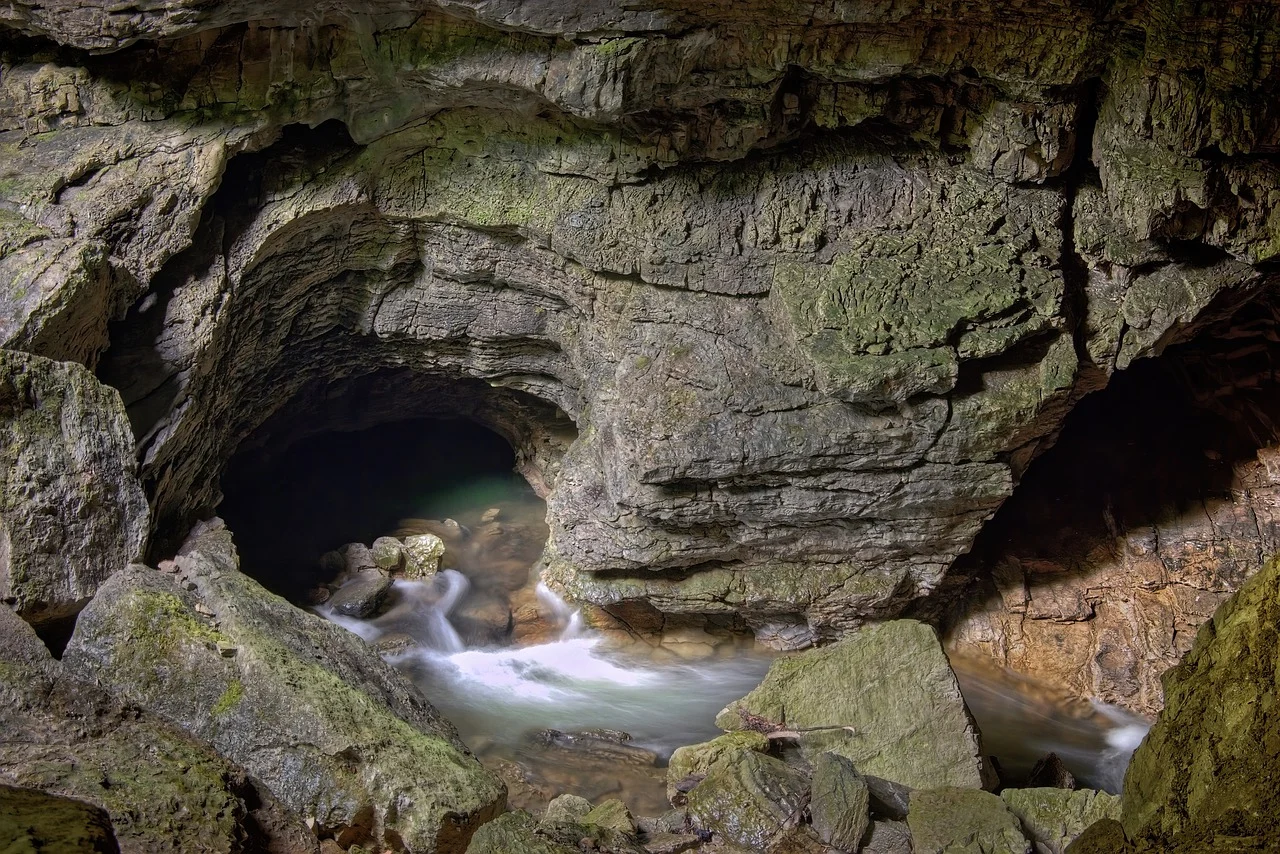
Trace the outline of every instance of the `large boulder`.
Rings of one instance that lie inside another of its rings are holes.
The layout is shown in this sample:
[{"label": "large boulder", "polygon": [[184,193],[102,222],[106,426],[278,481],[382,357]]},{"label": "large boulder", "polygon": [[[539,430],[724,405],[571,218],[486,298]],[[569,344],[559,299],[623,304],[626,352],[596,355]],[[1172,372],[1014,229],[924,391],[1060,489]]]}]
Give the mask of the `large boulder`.
[{"label": "large boulder", "polygon": [[229,533],[217,522],[194,533],[177,559],[177,576],[133,568],[114,577],[82,614],[63,661],[67,670],[108,687],[116,695],[174,723],[259,777],[283,802],[312,821],[320,832],[419,852],[462,851],[475,828],[503,810],[506,790],[461,744],[454,730],[406,679],[390,668],[359,638],[274,596],[239,571]]},{"label": "large boulder", "polygon": [[1193,647],[1181,664],[1166,673],[1163,682],[1167,705],[1135,753],[1124,784],[1122,824],[1131,839],[1156,851],[1181,852],[1218,850],[1259,851],[1280,849],[1280,826],[1275,821],[1280,808],[1280,787],[1276,786],[1276,769],[1280,767],[1280,701],[1276,689],[1276,676],[1280,663],[1280,560],[1273,560],[1253,577],[1199,630]]},{"label": "large boulder", "polygon": [[979,790],[948,787],[917,792],[913,795],[910,813],[907,818],[915,854],[1032,854],[1030,843],[1023,834],[1018,819],[998,796]]},{"label": "large boulder", "polygon": [[[0,792],[0,843],[6,843],[4,818],[54,804],[67,823],[59,831],[69,840],[79,834],[77,845],[55,850],[238,854],[251,850],[302,852],[317,850],[317,842],[300,817],[288,811],[244,771],[157,717],[117,703],[98,687],[69,677],[43,646],[30,627],[8,609],[0,607],[0,782],[23,788],[22,793]],[[38,835],[47,842],[55,838],[43,829]]]},{"label": "large boulder", "polygon": [[865,779],[847,758],[830,752],[818,757],[813,766],[809,810],[814,831],[823,842],[838,850],[856,851],[869,825],[869,790]]},{"label": "large boulder", "polygon": [[1019,820],[1025,833],[1033,843],[1036,854],[1061,854],[1087,827],[1104,818],[1116,819],[1120,817],[1121,801],[1119,797],[1103,792],[1040,787],[1024,789],[1004,789],[1000,797]]},{"label": "large boulder", "polygon": [[141,556],[146,541],[149,515],[146,497],[136,476],[133,435],[118,392],[99,383],[83,366],[0,349],[0,431],[6,438],[0,445],[0,598],[35,623],[67,617],[78,611],[107,577]]},{"label": "large boulder", "polygon": [[808,780],[781,760],[759,753],[747,751],[738,760],[714,765],[704,780],[688,793],[688,813],[693,826],[709,832],[732,851],[762,852],[822,852],[824,848],[810,827],[802,823],[808,800]]},{"label": "large boulder", "polygon": [[716,725],[727,730],[770,728],[795,730],[805,754],[815,756],[828,750],[851,759],[859,771],[918,788],[943,786],[984,787],[995,782],[981,748],[980,738],[934,630],[923,623],[901,620],[869,626],[830,646],[800,653],[775,662],[760,685],[743,699],[731,704],[717,716]]}]

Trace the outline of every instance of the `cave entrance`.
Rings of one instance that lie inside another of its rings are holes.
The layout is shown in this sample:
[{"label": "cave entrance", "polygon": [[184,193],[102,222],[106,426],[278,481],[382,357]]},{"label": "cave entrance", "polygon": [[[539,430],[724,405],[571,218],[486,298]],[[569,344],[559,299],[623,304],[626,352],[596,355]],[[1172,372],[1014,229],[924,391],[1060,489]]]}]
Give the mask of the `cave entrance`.
[{"label": "cave entrance", "polygon": [[[222,478],[223,501],[218,510],[234,533],[244,571],[280,595],[300,603],[314,601],[316,589],[334,582],[334,571],[321,558],[352,543],[370,545],[379,537],[435,533],[446,539],[453,568],[463,570],[472,581],[523,585],[546,540],[545,504],[515,470],[516,452],[503,437],[468,419],[420,418],[348,432],[329,432],[307,437],[278,450],[259,448],[233,457]],[[497,542],[504,535],[519,542]],[[477,539],[485,539],[487,548],[480,548]]]}]

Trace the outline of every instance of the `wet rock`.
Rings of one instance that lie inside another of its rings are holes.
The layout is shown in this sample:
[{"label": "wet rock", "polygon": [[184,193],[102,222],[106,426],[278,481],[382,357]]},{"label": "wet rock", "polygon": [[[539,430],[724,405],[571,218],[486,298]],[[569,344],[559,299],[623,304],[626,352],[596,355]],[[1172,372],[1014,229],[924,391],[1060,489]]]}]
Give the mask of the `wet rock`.
[{"label": "wet rock", "polygon": [[1046,757],[1038,761],[1032,769],[1023,788],[1029,789],[1045,787],[1068,789],[1076,789],[1076,780],[1056,753],[1050,752]]},{"label": "wet rock", "polygon": [[682,804],[685,796],[717,763],[738,761],[748,752],[767,753],[770,741],[761,733],[750,730],[725,734],[705,743],[677,748],[669,759],[667,773],[667,798],[674,804],[679,800]]},{"label": "wet rock", "polygon": [[136,476],[133,435],[117,390],[101,384],[81,365],[0,349],[0,433],[9,438],[0,446],[0,598],[33,623],[51,622],[75,614],[109,576],[141,556],[147,537],[149,514],[147,499]]},{"label": "wet rock", "polygon": [[586,757],[641,766],[653,766],[657,761],[657,754],[652,750],[630,745],[612,738],[599,736],[590,732],[566,733],[556,730],[548,729],[535,732],[530,735],[531,742],[542,747],[566,751]]},{"label": "wet rock", "polygon": [[392,633],[379,637],[373,646],[381,655],[394,656],[402,654],[419,646],[417,639],[405,633]]},{"label": "wet rock", "polygon": [[385,606],[392,587],[392,579],[376,569],[364,569],[331,595],[328,604],[333,611],[344,616],[366,619],[376,616]]},{"label": "wet rock", "polygon": [[646,837],[643,843],[644,849],[647,854],[678,854],[695,849],[701,845],[703,839],[696,834],[682,833],[661,832],[652,834]]},{"label": "wet rock", "polygon": [[1061,788],[1044,788],[1004,789],[1000,796],[1020,822],[1026,835],[1033,843],[1036,854],[1063,854],[1069,844],[1079,836],[1087,827],[1104,818],[1119,819],[1121,810],[1121,798],[1107,793],[1088,790],[1069,791]]},{"label": "wet rock", "polygon": [[1202,627],[1189,654],[1163,678],[1167,705],[1133,756],[1124,784],[1122,824],[1130,839],[1156,850],[1175,852],[1219,849],[1274,850],[1280,847],[1280,828],[1273,819],[1280,808],[1280,790],[1274,784],[1275,769],[1280,766],[1280,703],[1275,681],[1280,657],[1280,561],[1272,560],[1216,611],[1211,621]]},{"label": "wet rock", "polygon": [[721,643],[721,639],[710,634],[700,627],[692,626],[677,627],[663,630],[661,641],[661,648],[675,654],[679,659],[694,660],[706,658],[714,654],[717,646]]},{"label": "wet rock", "polygon": [[718,763],[711,768],[705,779],[688,793],[688,811],[693,827],[707,831],[730,845],[756,852],[822,850],[822,846],[809,828],[801,822],[808,800],[808,784],[802,776],[780,760],[755,752],[746,752],[736,761]]},{"label": "wet rock", "polygon": [[617,799],[609,799],[595,807],[582,817],[580,823],[590,827],[598,827],[624,834],[636,834],[637,826],[634,818],[624,803]]},{"label": "wet rock", "polygon": [[[315,822],[317,830],[339,836],[349,828],[364,828],[380,845],[399,838],[412,851],[459,848],[476,826],[500,812],[505,799],[501,784],[464,749],[454,730],[409,683],[357,637],[270,594],[239,571],[228,532],[216,522],[195,532],[178,556],[178,578],[140,569],[118,574],[82,614],[63,661],[69,672],[108,686],[120,698],[176,724],[246,768],[291,807]],[[225,659],[216,650],[222,640],[238,647],[240,654]]]},{"label": "wet rock", "polygon": [[872,822],[862,843],[862,847],[858,851],[862,854],[913,854],[910,831],[906,822],[891,820],[878,820]]},{"label": "wet rock", "polygon": [[378,537],[373,543],[370,550],[373,563],[380,569],[386,572],[395,572],[401,569],[404,563],[404,548],[402,543],[394,537]]},{"label": "wet rock", "polygon": [[861,772],[890,779],[912,787],[947,785],[979,787],[994,785],[994,777],[986,763],[977,732],[960,693],[957,682],[933,630],[920,622],[902,620],[868,626],[835,644],[783,658],[773,664],[762,683],[746,697],[729,705],[716,719],[717,726],[727,730],[768,728],[802,730],[797,737],[807,757],[831,751],[850,758]]},{"label": "wet rock", "polygon": [[[1131,854],[1136,851],[1128,838],[1120,821],[1113,819],[1101,819],[1088,827],[1066,848],[1067,854]],[[1164,849],[1171,853],[1184,854],[1193,854],[1205,851],[1205,848]]]},{"label": "wet rock", "polygon": [[420,579],[432,576],[439,570],[441,557],[445,554],[446,546],[439,536],[429,533],[413,534],[403,537],[404,576],[409,579]]},{"label": "wet rock", "polygon": [[514,618],[508,601],[503,597],[494,593],[473,588],[463,600],[451,612],[451,621],[468,646],[488,646],[505,642],[509,639],[514,627]]},{"label": "wet rock", "polygon": [[[248,846],[266,850],[314,852],[315,839],[298,815],[290,811],[238,767],[157,717],[117,702],[97,685],[72,677],[53,659],[29,626],[6,608],[0,607],[0,733],[0,781],[92,805],[108,816],[108,827],[124,851],[173,852],[201,851],[210,854],[236,854]],[[9,812],[10,807],[0,806],[0,828]],[[160,577],[154,570],[138,569]]]},{"label": "wet rock", "polygon": [[907,820],[915,854],[953,854],[960,851],[976,854],[1031,854],[1031,846],[1021,829],[1018,819],[998,796],[980,790],[950,787],[913,792],[911,807]]},{"label": "wet rock", "polygon": [[831,753],[824,753],[814,761],[811,779],[811,791],[809,809],[813,828],[821,841],[837,849],[856,851],[867,829],[869,821],[869,795],[866,781],[847,758]]},{"label": "wet rock", "polygon": [[561,794],[549,802],[541,821],[545,824],[582,823],[582,819],[593,809],[590,801],[575,794]]}]

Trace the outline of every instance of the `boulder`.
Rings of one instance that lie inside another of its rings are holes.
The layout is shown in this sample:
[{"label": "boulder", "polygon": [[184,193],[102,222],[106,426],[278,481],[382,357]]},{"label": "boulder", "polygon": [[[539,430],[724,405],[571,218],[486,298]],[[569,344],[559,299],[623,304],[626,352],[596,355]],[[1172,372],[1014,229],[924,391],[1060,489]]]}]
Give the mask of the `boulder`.
[{"label": "boulder", "polygon": [[879,820],[871,823],[858,854],[913,854],[910,830],[906,822],[893,820]]},{"label": "boulder", "polygon": [[328,607],[340,615],[361,619],[371,618],[379,614],[385,605],[392,586],[392,579],[377,569],[364,569],[331,595],[327,603]]},{"label": "boulder", "polygon": [[998,796],[977,789],[948,787],[914,792],[907,820],[915,854],[1030,854],[1032,847],[1022,832],[1018,819]]},{"label": "boulder", "polygon": [[1001,792],[1001,798],[1021,823],[1024,833],[1032,841],[1036,854],[1063,854],[1069,844],[1089,826],[1104,818],[1119,819],[1121,809],[1121,798],[1107,793],[1088,790],[1070,790],[1054,787],[1006,789]]},{"label": "boulder", "polygon": [[552,825],[566,823],[582,823],[582,818],[592,811],[592,805],[588,800],[580,796],[566,793],[558,796],[549,802],[542,818],[543,825]]},{"label": "boulder", "polygon": [[481,826],[475,833],[466,850],[467,854],[579,854],[578,845],[563,845],[540,833],[538,825],[530,814],[523,811],[514,811],[503,815]]},{"label": "boulder", "polygon": [[63,660],[68,671],[106,686],[120,698],[167,719],[246,767],[285,803],[314,823],[318,831],[341,837],[348,831],[360,831],[374,843],[426,852],[460,849],[477,826],[502,811],[505,793],[500,783],[462,746],[455,731],[405,678],[389,667],[359,638],[274,596],[239,571],[229,533],[217,521],[194,532],[177,558],[177,577],[140,569],[117,574],[83,613]]},{"label": "boulder", "polygon": [[690,783],[703,779],[713,766],[722,761],[735,761],[749,752],[768,752],[769,740],[761,733],[748,730],[728,733],[706,742],[677,748],[668,761],[667,782],[667,798],[674,803],[678,798],[682,799],[691,787]]},{"label": "boulder", "polygon": [[118,392],[96,381],[95,376],[81,365],[0,349],[0,433],[7,438],[0,445],[0,597],[33,624],[73,616],[109,576],[143,555],[149,523],[148,501],[136,476],[133,434]]},{"label": "boulder", "polygon": [[421,579],[435,574],[440,569],[440,561],[446,550],[446,545],[440,537],[430,533],[408,535],[403,538],[404,574],[407,579]]},{"label": "boulder", "polygon": [[372,559],[375,565],[380,569],[387,572],[395,572],[402,568],[404,561],[404,551],[403,544],[397,539],[393,537],[378,537],[372,544],[370,550]]},{"label": "boulder", "polygon": [[747,751],[734,761],[715,763],[704,779],[688,793],[688,812],[692,826],[712,833],[716,839],[742,850],[754,852],[795,851],[821,851],[823,847],[807,825],[801,824],[808,797],[808,783],[800,774],[782,761],[759,753]]},{"label": "boulder", "polygon": [[72,799],[33,790],[0,785],[0,841],[6,854],[77,852],[84,854],[119,854],[120,849],[115,837],[109,816],[101,808]]},{"label": "boulder", "polygon": [[1193,647],[1180,664],[1164,675],[1165,708],[1135,753],[1125,779],[1122,823],[1130,839],[1157,850],[1173,852],[1219,850],[1280,850],[1280,828],[1275,819],[1280,810],[1280,787],[1275,786],[1275,774],[1280,765],[1280,696],[1276,689],[1276,676],[1280,663],[1280,560],[1273,560],[1257,573],[1198,632]]},{"label": "boulder", "polygon": [[836,849],[856,851],[869,825],[869,795],[867,782],[847,758],[833,753],[824,753],[818,757],[813,766],[809,809],[813,828],[821,841]]},{"label": "boulder", "polygon": [[[315,852],[317,841],[299,816],[289,811],[244,771],[157,717],[117,703],[97,686],[70,677],[44,647],[30,627],[9,610],[0,605],[0,759],[0,782],[41,793],[0,795],[0,828],[6,817],[22,813],[41,795],[56,799],[68,835],[84,830],[80,845],[37,850],[85,850],[233,854],[246,850]],[[0,829],[0,843],[11,841]]]},{"label": "boulder", "polygon": [[785,657],[774,663],[762,683],[743,699],[731,704],[717,716],[716,724],[727,731],[754,728],[820,729],[801,733],[800,745],[808,757],[831,751],[850,758],[860,771],[917,788],[944,786],[982,787],[994,785],[994,776],[985,759],[978,733],[933,628],[915,621],[899,620],[868,626],[834,644]]},{"label": "boulder", "polygon": [[636,834],[637,826],[634,818],[624,803],[617,799],[609,799],[596,806],[581,818],[581,823],[589,827],[597,827],[623,834]]}]

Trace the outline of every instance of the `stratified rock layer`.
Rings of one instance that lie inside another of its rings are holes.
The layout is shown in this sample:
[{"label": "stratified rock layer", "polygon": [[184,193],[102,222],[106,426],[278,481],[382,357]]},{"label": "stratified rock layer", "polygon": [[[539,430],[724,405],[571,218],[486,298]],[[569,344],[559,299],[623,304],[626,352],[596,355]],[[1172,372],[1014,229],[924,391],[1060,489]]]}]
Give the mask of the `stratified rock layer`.
[{"label": "stratified rock layer", "polygon": [[0,476],[0,598],[30,622],[41,623],[75,614],[109,576],[141,556],[148,530],[148,504],[136,474],[132,437],[117,391],[101,384],[82,366],[0,349]]},{"label": "stratified rock layer", "polygon": [[182,3],[137,9],[61,3],[6,8],[0,114],[0,339],[5,346],[92,365],[122,390],[138,438],[161,551],[218,503],[218,475],[240,442],[267,424],[285,437],[366,418],[332,403],[347,393],[381,417],[475,413],[514,442],[522,469],[551,499],[545,578],[562,592],[600,604],[644,598],[665,613],[740,614],[771,637],[782,624],[806,638],[838,635],[933,590],[1080,396],[1137,359],[1160,352],[1266,286],[1277,223],[1276,9],[1258,4],[1088,3],[921,2],[628,5],[606,0],[405,4]]}]

